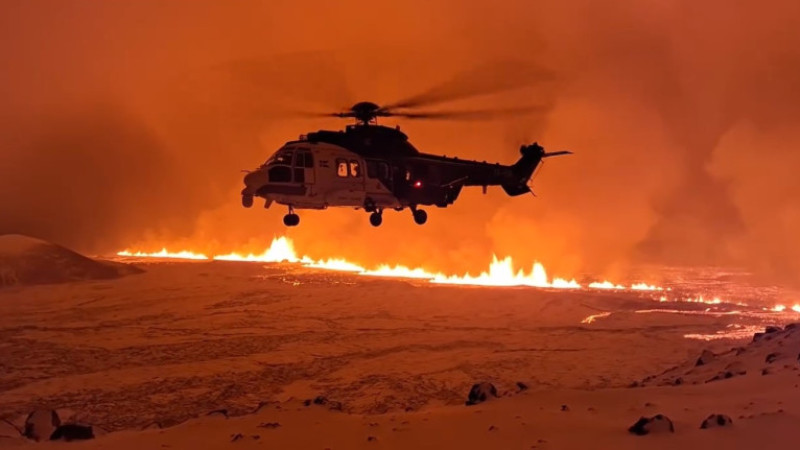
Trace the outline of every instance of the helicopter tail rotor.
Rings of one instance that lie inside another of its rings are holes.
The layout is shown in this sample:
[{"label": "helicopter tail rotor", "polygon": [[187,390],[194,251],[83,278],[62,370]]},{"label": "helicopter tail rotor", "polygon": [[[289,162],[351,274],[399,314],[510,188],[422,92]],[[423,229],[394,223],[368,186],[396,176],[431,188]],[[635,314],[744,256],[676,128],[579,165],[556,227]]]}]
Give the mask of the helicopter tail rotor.
[{"label": "helicopter tail rotor", "polygon": [[573,154],[569,151],[545,152],[544,148],[535,141],[533,144],[520,146],[521,157],[516,163],[511,166],[512,178],[507,182],[502,184],[502,187],[509,196],[516,196],[531,192],[528,182],[536,169],[542,162],[544,158],[562,155]]}]

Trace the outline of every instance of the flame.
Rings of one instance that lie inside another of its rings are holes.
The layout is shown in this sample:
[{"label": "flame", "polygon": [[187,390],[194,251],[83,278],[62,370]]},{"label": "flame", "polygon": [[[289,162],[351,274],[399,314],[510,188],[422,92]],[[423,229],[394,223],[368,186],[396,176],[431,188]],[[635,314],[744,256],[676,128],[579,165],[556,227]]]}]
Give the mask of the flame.
[{"label": "flame", "polygon": [[[335,258],[316,260],[307,256],[299,257],[291,239],[281,236],[273,239],[269,247],[263,253],[233,253],[216,255],[209,257],[204,254],[189,251],[171,252],[164,248],[160,251],[151,253],[126,250],[118,253],[119,256],[130,257],[177,258],[183,259],[278,263],[282,262],[295,263],[311,268],[348,272],[366,276],[385,277],[426,280],[432,283],[448,285],[505,286],[523,286],[543,288],[570,289],[580,289],[584,287],[574,279],[559,278],[555,277],[550,279],[542,263],[535,262],[529,272],[516,268],[511,257],[499,258],[494,255],[488,269],[475,277],[469,273],[462,275],[451,275],[431,272],[423,268],[412,268],[401,265],[382,265],[374,269],[368,269],[356,263],[342,259]],[[664,291],[661,287],[644,283],[633,284],[629,287],[607,281],[590,283],[587,287],[593,289],[633,290],[648,291]]]},{"label": "flame", "polygon": [[630,286],[630,289],[633,290],[655,291],[662,291],[663,289],[662,287],[651,285],[649,285],[645,283],[638,283]]},{"label": "flame", "polygon": [[602,282],[593,282],[588,285],[589,288],[596,289],[606,289],[621,290],[625,290],[625,285],[618,285],[613,283],[609,281],[604,281]]},{"label": "flame", "polygon": [[800,313],[800,304],[794,304],[793,306],[789,307],[786,306],[781,304],[779,304],[769,309],[769,311],[776,312],[783,312],[787,310],[788,309],[794,312],[799,313]]},{"label": "flame", "polygon": [[469,274],[462,276],[447,276],[438,274],[430,281],[440,284],[461,284],[487,286],[526,286],[548,288],[578,289],[582,287],[574,279],[568,281],[557,277],[549,282],[545,269],[541,263],[535,262],[530,273],[525,273],[522,269],[515,273],[511,256],[500,260],[494,255],[488,271],[474,277]]},{"label": "flame", "polygon": [[210,259],[206,255],[189,251],[169,252],[166,248],[162,248],[160,251],[151,253],[139,252],[132,252],[125,250],[117,253],[118,256],[133,257],[164,258],[198,260],[206,260]]},{"label": "flame", "polygon": [[224,255],[214,256],[213,260],[252,262],[297,262],[301,261],[296,254],[292,241],[285,237],[277,237],[272,240],[270,247],[260,254],[255,254],[251,253],[246,255],[241,255],[237,253],[232,253]]},{"label": "flame", "polygon": [[[609,281],[595,281],[583,286],[574,279],[558,278],[550,279],[543,265],[536,261],[529,272],[516,268],[511,257],[500,259],[494,255],[488,269],[475,277],[470,274],[458,275],[431,272],[423,268],[412,268],[401,265],[381,265],[374,269],[368,269],[356,263],[339,258],[333,258],[316,260],[307,256],[299,257],[291,239],[281,236],[273,239],[269,247],[263,253],[233,253],[210,256],[186,250],[171,252],[164,248],[153,253],[125,250],[116,254],[124,257],[180,259],[278,263],[292,263],[311,268],[353,273],[359,275],[367,276],[425,280],[431,283],[446,285],[468,285],[502,287],[522,286],[557,289],[589,289],[623,291],[659,292],[658,297],[652,299],[662,302],[678,302],[699,303],[711,305],[729,304],[747,307],[748,304],[733,302],[716,297],[708,299],[701,295],[696,297],[679,297],[668,288],[641,282],[627,286]],[[780,304],[770,308],[763,308],[765,312],[774,313],[792,312],[800,314],[800,303],[789,307]],[[599,319],[606,318],[609,314],[602,313],[586,317],[581,323],[589,324]]]}]

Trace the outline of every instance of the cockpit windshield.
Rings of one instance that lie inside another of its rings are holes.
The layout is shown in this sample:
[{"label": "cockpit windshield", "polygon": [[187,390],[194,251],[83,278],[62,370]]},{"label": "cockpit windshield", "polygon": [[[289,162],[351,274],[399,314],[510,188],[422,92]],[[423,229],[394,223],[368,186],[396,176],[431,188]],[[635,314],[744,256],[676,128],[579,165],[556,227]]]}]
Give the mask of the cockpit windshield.
[{"label": "cockpit windshield", "polygon": [[288,149],[285,148],[278,151],[269,158],[261,167],[267,166],[278,165],[285,165],[290,166],[292,163],[293,151],[294,150],[290,148]]}]

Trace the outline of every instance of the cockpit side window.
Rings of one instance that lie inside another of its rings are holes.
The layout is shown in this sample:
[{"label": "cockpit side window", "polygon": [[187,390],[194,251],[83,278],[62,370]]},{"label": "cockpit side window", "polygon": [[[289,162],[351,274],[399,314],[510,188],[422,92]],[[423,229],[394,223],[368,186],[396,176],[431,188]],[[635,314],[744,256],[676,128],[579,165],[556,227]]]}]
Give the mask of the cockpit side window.
[{"label": "cockpit side window", "polygon": [[305,152],[299,151],[295,154],[294,168],[295,167],[304,167],[305,165]]}]

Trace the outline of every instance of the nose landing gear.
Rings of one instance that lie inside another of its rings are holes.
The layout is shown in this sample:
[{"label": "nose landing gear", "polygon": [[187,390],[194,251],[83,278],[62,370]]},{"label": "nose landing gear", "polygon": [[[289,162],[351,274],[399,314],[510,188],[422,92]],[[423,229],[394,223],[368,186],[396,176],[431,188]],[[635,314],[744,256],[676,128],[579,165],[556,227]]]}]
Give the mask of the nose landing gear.
[{"label": "nose landing gear", "polygon": [[414,205],[412,205],[411,208],[414,220],[416,224],[421,225],[425,224],[427,220],[427,214],[425,210],[419,209]]},{"label": "nose landing gear", "polygon": [[243,207],[248,208],[252,207],[254,202],[254,198],[253,195],[245,194],[246,195],[242,195],[242,203]]},{"label": "nose landing gear", "polygon": [[371,226],[377,227],[381,225],[382,223],[382,209],[378,209],[377,211],[371,213],[369,218]]},{"label": "nose landing gear", "polygon": [[290,205],[289,208],[289,213],[284,216],[283,221],[285,225],[285,226],[290,227],[296,226],[299,224],[300,220],[299,215],[295,214],[293,209]]}]

